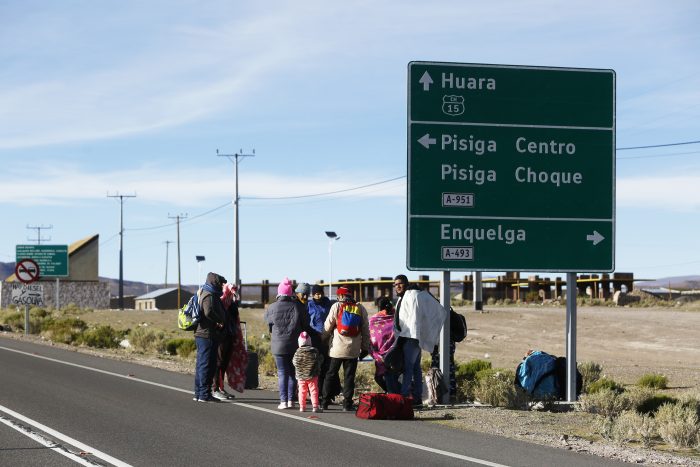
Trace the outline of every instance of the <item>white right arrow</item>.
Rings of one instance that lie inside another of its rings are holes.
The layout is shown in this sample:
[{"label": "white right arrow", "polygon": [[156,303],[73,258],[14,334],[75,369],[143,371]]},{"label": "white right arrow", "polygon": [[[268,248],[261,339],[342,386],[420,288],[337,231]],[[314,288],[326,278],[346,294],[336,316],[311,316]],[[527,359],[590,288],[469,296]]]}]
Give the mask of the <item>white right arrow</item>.
[{"label": "white right arrow", "polygon": [[594,230],[593,234],[590,234],[586,236],[587,241],[592,241],[594,246],[595,246],[603,240],[606,238],[601,235],[601,234]]},{"label": "white right arrow", "polygon": [[419,83],[423,85],[423,90],[425,91],[429,91],[430,85],[434,83],[431,77],[427,71],[425,71],[421,78],[420,77]]},{"label": "white right arrow", "polygon": [[424,136],[417,140],[417,141],[427,149],[430,149],[430,145],[432,144],[436,144],[436,140],[435,138],[431,138],[429,134],[425,134]]}]

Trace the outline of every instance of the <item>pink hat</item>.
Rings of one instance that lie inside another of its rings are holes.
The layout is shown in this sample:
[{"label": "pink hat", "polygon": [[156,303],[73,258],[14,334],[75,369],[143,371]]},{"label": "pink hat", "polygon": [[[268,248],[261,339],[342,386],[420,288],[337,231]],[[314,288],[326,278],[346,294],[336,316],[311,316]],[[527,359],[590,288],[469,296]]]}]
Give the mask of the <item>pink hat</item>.
[{"label": "pink hat", "polygon": [[285,278],[279,285],[278,288],[278,296],[292,296],[293,292],[292,284],[290,280],[286,277]]},{"label": "pink hat", "polygon": [[310,338],[307,332],[306,331],[302,331],[299,336],[298,341],[298,343],[299,347],[311,345]]}]

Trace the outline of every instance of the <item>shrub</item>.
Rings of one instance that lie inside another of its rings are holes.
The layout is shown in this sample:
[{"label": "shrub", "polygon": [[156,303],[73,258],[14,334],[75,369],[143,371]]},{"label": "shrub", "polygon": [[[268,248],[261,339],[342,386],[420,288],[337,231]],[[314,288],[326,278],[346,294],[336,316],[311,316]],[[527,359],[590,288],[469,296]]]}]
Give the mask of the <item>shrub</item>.
[{"label": "shrub", "polygon": [[119,348],[119,343],[123,337],[123,332],[117,331],[108,325],[105,325],[84,331],[76,340],[78,343],[97,348]]},{"label": "shrub", "polygon": [[579,410],[600,415],[609,420],[619,416],[623,411],[632,409],[632,401],[624,394],[608,388],[604,388],[592,393],[582,395],[580,401]]},{"label": "shrub", "polygon": [[668,381],[666,376],[659,374],[652,373],[648,373],[641,376],[637,383],[638,386],[643,387],[657,389],[666,389]]},{"label": "shrub", "polygon": [[643,414],[655,414],[662,405],[670,403],[672,404],[677,402],[677,400],[670,396],[662,394],[654,394],[640,401],[636,405],[636,410]]},{"label": "shrub", "polygon": [[2,323],[7,325],[11,328],[15,330],[24,330],[24,313],[16,311],[7,313],[2,317]]},{"label": "shrub", "polygon": [[361,392],[383,392],[374,380],[375,366],[373,363],[368,364],[364,363],[359,363],[357,369],[355,377],[356,390],[355,393],[358,394]]},{"label": "shrub", "polygon": [[592,383],[588,387],[588,393],[591,394],[598,392],[602,390],[610,390],[621,394],[624,390],[623,386],[611,379],[606,377],[603,377],[598,380]]},{"label": "shrub", "polygon": [[492,368],[492,364],[490,361],[475,359],[468,362],[458,364],[455,372],[457,381],[464,380],[464,379],[474,381],[476,378],[477,373],[483,370],[490,369]]},{"label": "shrub", "polygon": [[264,355],[258,354],[259,360],[259,370],[261,374],[268,376],[275,376],[277,373],[277,368],[274,357],[271,353],[267,352]]},{"label": "shrub", "polygon": [[142,352],[154,352],[163,353],[165,350],[165,341],[166,337],[164,331],[157,331],[144,327],[138,327],[130,332],[129,337],[130,344],[134,350]]},{"label": "shrub", "polygon": [[166,352],[171,355],[178,355],[184,358],[188,358],[192,353],[196,352],[196,346],[194,338],[174,338],[166,341],[165,346]]},{"label": "shrub", "polygon": [[477,382],[474,388],[474,394],[475,398],[483,403],[489,404],[495,407],[516,408],[523,408],[527,401],[526,394],[518,388],[513,383],[515,375],[513,370],[508,370],[504,369],[494,370],[489,369],[477,372]]},{"label": "shrub", "polygon": [[87,325],[82,319],[71,317],[64,317],[60,318],[52,318],[44,321],[42,325],[41,333],[51,340],[67,344],[72,344],[87,327]]},{"label": "shrub", "polygon": [[627,442],[639,440],[646,447],[650,447],[651,442],[657,433],[655,420],[650,415],[640,414],[633,410],[622,412],[620,416],[612,422],[611,436],[614,441],[620,444]]},{"label": "shrub", "polygon": [[698,423],[698,416],[696,412],[689,407],[685,407],[681,405],[668,403],[661,406],[658,410],[655,417],[659,434],[663,440],[677,448],[688,448],[696,446],[700,443],[700,427]]},{"label": "shrub", "polygon": [[677,404],[681,405],[681,406],[690,408],[690,409],[695,411],[700,420],[700,393],[684,393],[679,396]]},{"label": "shrub", "polygon": [[582,392],[585,393],[589,392],[588,389],[591,384],[597,381],[601,378],[602,372],[602,367],[600,364],[590,361],[585,362],[578,363],[578,370],[581,374],[582,378]]}]

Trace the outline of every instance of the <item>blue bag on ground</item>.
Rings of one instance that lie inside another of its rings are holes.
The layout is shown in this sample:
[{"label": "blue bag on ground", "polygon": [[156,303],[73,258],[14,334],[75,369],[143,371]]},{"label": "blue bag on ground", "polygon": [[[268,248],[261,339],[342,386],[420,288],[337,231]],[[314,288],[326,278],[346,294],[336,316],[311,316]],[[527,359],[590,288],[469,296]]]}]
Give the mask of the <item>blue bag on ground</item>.
[{"label": "blue bag on ground", "polygon": [[557,359],[556,357],[541,351],[535,351],[528,355],[519,365],[516,370],[516,384],[523,388],[530,395],[537,399],[555,398],[559,398],[559,390],[557,382]]}]

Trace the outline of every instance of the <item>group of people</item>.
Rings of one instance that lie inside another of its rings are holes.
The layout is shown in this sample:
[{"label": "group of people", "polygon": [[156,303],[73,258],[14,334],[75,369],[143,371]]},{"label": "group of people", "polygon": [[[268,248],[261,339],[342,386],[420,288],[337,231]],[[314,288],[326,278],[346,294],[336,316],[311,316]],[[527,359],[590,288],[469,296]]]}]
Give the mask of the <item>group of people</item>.
[{"label": "group of people", "polygon": [[[342,411],[352,411],[358,361],[371,354],[375,363],[375,381],[384,391],[410,397],[415,407],[422,406],[423,379],[421,365],[421,350],[431,352],[435,362],[439,335],[447,312],[430,294],[410,285],[406,275],[397,275],[392,286],[398,298],[395,306],[390,297],[382,297],[378,302],[379,312],[370,317],[363,305],[355,301],[352,292],[346,287],[337,287],[335,302],[324,296],[322,286],[302,283],[295,288],[287,277],[279,284],[276,299],[266,310],[263,321],[270,327],[271,349],[277,369],[279,396],[279,409],[293,409],[297,403],[300,411],[306,411],[306,400],[309,395],[313,412],[322,412],[342,394]],[[237,340],[238,311],[235,298],[235,288],[227,286],[225,278],[210,272],[200,296],[203,315],[195,333],[197,356],[195,383],[195,401],[216,401],[234,398],[223,389],[224,373],[230,365]],[[385,356],[399,348],[402,361],[401,369],[388,368],[384,361]],[[454,345],[450,345],[450,360],[453,364]],[[343,381],[341,386],[339,374],[341,366],[343,370]]]}]

